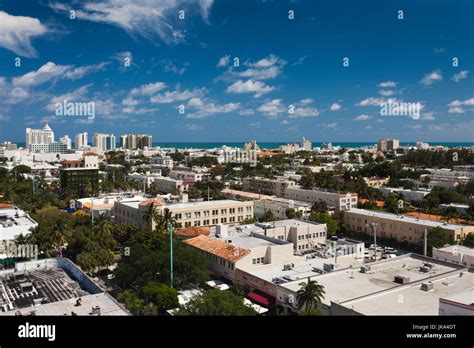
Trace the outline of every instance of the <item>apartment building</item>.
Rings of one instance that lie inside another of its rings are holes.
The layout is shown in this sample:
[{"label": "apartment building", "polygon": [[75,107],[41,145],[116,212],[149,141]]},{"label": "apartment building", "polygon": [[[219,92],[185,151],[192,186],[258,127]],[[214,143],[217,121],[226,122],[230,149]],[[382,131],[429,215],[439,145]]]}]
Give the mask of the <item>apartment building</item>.
[{"label": "apartment building", "polygon": [[453,243],[461,240],[470,233],[474,233],[474,226],[455,224],[421,219],[414,217],[362,209],[354,209],[344,212],[344,224],[346,229],[357,232],[361,232],[367,234],[373,233],[371,223],[377,223],[377,236],[394,238],[400,241],[407,241],[411,243],[422,243],[424,239],[424,232],[432,229],[436,227],[440,227],[445,232],[447,236]]},{"label": "apartment building", "polygon": [[413,190],[400,188],[386,187],[381,187],[380,190],[384,196],[384,197],[388,197],[393,193],[401,194],[404,198],[413,202],[421,202],[424,198],[426,196],[430,193],[430,190],[422,190],[424,189],[417,190]]},{"label": "apartment building", "polygon": [[66,191],[69,188],[79,190],[80,194],[84,193],[86,186],[90,185],[91,189],[97,189],[99,184],[99,177],[98,156],[93,153],[85,153],[82,159],[78,160],[65,160],[61,161],[61,167],[59,168],[60,178],[60,187],[62,192]]},{"label": "apartment building", "polygon": [[383,178],[375,177],[363,177],[364,182],[370,187],[377,188],[379,188],[387,184],[390,179],[390,177]]},{"label": "apartment building", "polygon": [[310,212],[312,204],[307,202],[296,201],[294,200],[282,198],[265,196],[265,198],[259,199],[254,200],[254,210],[255,218],[259,219],[263,217],[268,210],[272,213],[276,220],[283,220],[288,219],[287,210],[290,209],[294,211],[299,217],[303,217]]},{"label": "apartment building", "polygon": [[38,223],[31,218],[27,213],[21,210],[15,206],[8,204],[0,204],[0,241],[13,241],[17,236],[21,235],[25,236],[31,233],[32,230],[38,226]]},{"label": "apartment building", "polygon": [[245,230],[229,230],[227,226],[217,225],[214,236],[209,236],[201,235],[197,237],[189,239],[184,242],[204,253],[208,261],[209,270],[216,276],[225,278],[233,282],[236,280],[236,273],[238,269],[248,270],[271,264],[281,264],[289,262],[293,259],[293,244],[287,241],[274,239],[261,233],[255,232],[250,228]]},{"label": "apartment building", "polygon": [[273,195],[279,197],[285,197],[285,191],[287,188],[295,186],[296,184],[295,182],[284,178],[276,178],[252,177],[243,178],[243,191],[250,191],[267,195]]},{"label": "apartment building", "polygon": [[330,192],[328,191],[315,189],[311,190],[304,189],[298,186],[286,188],[285,193],[285,198],[290,199],[297,201],[312,203],[320,201],[320,200],[324,202],[330,207],[334,207],[337,212],[342,211],[346,211],[357,207],[358,195],[355,193],[350,193]]},{"label": "apartment building", "polygon": [[386,152],[393,151],[399,148],[400,146],[400,141],[397,139],[380,139],[378,142],[377,146],[377,150],[382,152]]},{"label": "apartment building", "polygon": [[156,185],[159,191],[163,193],[180,194],[189,189],[189,185],[185,184],[183,180],[179,180],[168,177],[161,176],[158,176],[154,177],[153,181]]},{"label": "apartment building", "polygon": [[164,168],[173,169],[174,163],[173,159],[171,157],[167,156],[162,156],[160,157],[151,157],[150,162],[151,160],[151,164]]},{"label": "apartment building", "polygon": [[430,170],[429,179],[430,177],[430,186],[439,186],[444,187],[453,188],[461,184],[466,184],[470,180],[474,179],[474,171],[470,170],[470,167],[466,166],[456,166],[453,170],[447,169],[436,169]]},{"label": "apartment building", "polygon": [[85,147],[88,147],[88,133],[86,132],[82,132],[84,133],[78,133],[75,137],[75,149],[78,150],[79,150]]},{"label": "apartment building", "polygon": [[438,248],[433,247],[432,252],[433,258],[439,260],[450,262],[469,267],[474,267],[474,248],[470,248],[462,245],[452,245]]},{"label": "apartment building", "polygon": [[120,147],[125,150],[125,149],[134,150],[138,149],[151,148],[152,146],[152,137],[151,135],[143,134],[125,134],[120,136]]},{"label": "apartment building", "polygon": [[[115,202],[114,209],[114,215],[117,222],[131,222],[143,226],[147,225],[144,216],[150,204],[155,205],[157,212],[160,213],[166,208],[170,210],[176,220],[182,227],[201,226],[208,226],[222,224],[236,225],[246,220],[253,218],[253,202],[248,201],[244,202],[229,200],[225,200],[198,202],[193,202],[169,204],[165,204],[159,200],[154,198],[146,201]],[[155,222],[153,222],[153,229],[155,226]]]},{"label": "apartment building", "polygon": [[177,180],[182,180],[184,184],[192,185],[193,184],[198,181],[204,181],[209,179],[210,175],[207,173],[200,173],[193,171],[176,170],[172,170],[169,175],[170,178]]},{"label": "apartment building", "polygon": [[107,134],[95,133],[93,136],[93,147],[95,147],[101,150],[102,151],[114,151],[116,148],[116,139],[114,134]]}]

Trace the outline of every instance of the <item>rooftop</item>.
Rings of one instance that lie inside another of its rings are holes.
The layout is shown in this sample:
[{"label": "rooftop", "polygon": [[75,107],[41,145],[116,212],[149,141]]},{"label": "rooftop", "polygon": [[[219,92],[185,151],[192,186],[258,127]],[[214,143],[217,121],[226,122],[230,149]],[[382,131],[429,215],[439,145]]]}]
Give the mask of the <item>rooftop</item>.
[{"label": "rooftop", "polygon": [[439,222],[431,220],[427,220],[405,215],[400,215],[389,213],[377,211],[353,208],[346,212],[349,213],[353,213],[370,217],[374,217],[384,219],[388,219],[394,221],[396,220],[419,225],[431,227],[441,227],[444,229],[449,229],[456,230],[464,226],[464,225],[455,224],[443,222]]},{"label": "rooftop", "polygon": [[467,247],[462,245],[449,245],[451,246],[447,246],[439,248],[436,250],[443,252],[455,254],[457,253],[459,254],[460,253],[474,257],[474,248]]},{"label": "rooftop", "polygon": [[232,262],[238,261],[239,260],[250,253],[250,250],[238,247],[234,245],[217,239],[202,235],[198,236],[184,241],[184,242],[194,247],[217,256]]},{"label": "rooftop", "polygon": [[[33,311],[37,315],[69,315],[73,312],[78,315],[89,315],[96,314],[92,308],[100,308],[100,315],[129,315],[116,301],[107,294],[68,259],[46,259],[46,260],[17,263],[15,270],[5,270],[0,272],[0,315],[14,315],[18,312],[25,316]],[[80,297],[80,305],[77,304]]]},{"label": "rooftop", "polygon": [[210,234],[210,230],[207,228],[203,227],[191,226],[193,227],[177,229],[176,233],[177,235],[185,237],[195,237],[201,235],[206,235],[206,236]]},{"label": "rooftop", "polygon": [[[427,262],[426,259],[408,254],[384,261],[368,264],[370,270],[363,274],[359,268],[349,268],[316,276],[313,280],[324,286],[326,293],[323,303],[330,305],[330,301],[341,303],[387,290],[394,289],[401,285],[393,281],[395,276],[402,276],[410,278],[410,282],[414,282],[442,275],[456,271],[462,267],[443,262],[440,262],[433,259],[428,259],[435,266],[427,272],[422,272],[419,268]],[[299,288],[299,282],[291,282],[280,286],[296,292]]]}]

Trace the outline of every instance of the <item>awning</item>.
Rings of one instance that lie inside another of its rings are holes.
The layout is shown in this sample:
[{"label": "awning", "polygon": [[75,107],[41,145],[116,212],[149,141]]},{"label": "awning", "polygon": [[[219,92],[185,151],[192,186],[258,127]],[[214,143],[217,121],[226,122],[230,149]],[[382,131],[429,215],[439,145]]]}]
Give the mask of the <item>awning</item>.
[{"label": "awning", "polygon": [[247,294],[247,298],[256,302],[261,305],[266,306],[264,307],[270,308],[273,304],[273,299],[262,294],[257,293],[253,291],[252,291]]}]

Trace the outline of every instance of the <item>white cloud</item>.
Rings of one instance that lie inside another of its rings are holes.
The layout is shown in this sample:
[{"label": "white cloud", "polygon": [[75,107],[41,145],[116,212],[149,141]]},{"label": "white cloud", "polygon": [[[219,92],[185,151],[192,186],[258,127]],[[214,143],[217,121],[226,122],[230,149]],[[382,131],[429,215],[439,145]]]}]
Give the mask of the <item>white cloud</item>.
[{"label": "white cloud", "polygon": [[271,117],[275,117],[282,113],[286,111],[286,109],[282,103],[282,99],[274,99],[270,101],[265,103],[258,108],[256,110],[266,115]]},{"label": "white cloud", "polygon": [[436,70],[432,72],[424,75],[424,76],[420,82],[422,84],[426,86],[432,85],[434,83],[442,80],[443,78],[442,74],[440,70]]},{"label": "white cloud", "polygon": [[379,94],[386,97],[394,95],[396,92],[392,90],[379,90]]},{"label": "white cloud", "polygon": [[104,70],[105,66],[106,66],[110,63],[107,62],[103,62],[98,64],[85,66],[74,68],[70,70],[65,72],[65,78],[72,80],[75,80],[80,79],[89,74]]},{"label": "white cloud", "polygon": [[74,67],[71,65],[57,65],[52,62],[48,62],[39,68],[38,70],[29,72],[19,77],[13,78],[12,82],[14,86],[26,87],[37,86],[56,79],[59,78],[64,77],[66,72],[71,70]]},{"label": "white cloud", "polygon": [[337,103],[333,103],[330,107],[330,110],[333,111],[337,111],[341,109],[342,108],[342,104],[341,106],[340,104],[336,102]]},{"label": "white cloud", "polygon": [[243,109],[238,112],[239,115],[246,116],[254,115],[255,113],[255,111],[251,109]]},{"label": "white cloud", "polygon": [[368,115],[362,114],[364,115],[360,115],[354,118],[353,120],[358,121],[365,121],[371,119],[372,117]]},{"label": "white cloud", "polygon": [[385,88],[392,88],[396,87],[398,83],[394,81],[385,81],[387,82],[382,82],[378,84],[378,87]]},{"label": "white cloud", "polygon": [[0,114],[0,122],[4,122],[9,120],[10,118],[11,117],[7,116]]},{"label": "white cloud", "polygon": [[236,73],[239,77],[250,78],[256,80],[271,79],[275,78],[281,74],[283,68],[287,63],[286,61],[271,53],[269,56],[261,59],[256,62],[252,62],[248,61],[244,63],[249,68],[240,73]]},{"label": "white cloud", "polygon": [[166,84],[163,82],[153,82],[155,83],[144,84],[137,88],[133,88],[130,92],[131,95],[138,96],[149,96],[154,94],[166,88]]},{"label": "white cloud", "polygon": [[320,112],[317,108],[311,107],[298,107],[296,108],[295,108],[293,113],[290,114],[289,118],[295,118],[314,117],[319,116]]},{"label": "white cloud", "polygon": [[339,123],[334,123],[336,122],[324,125],[325,127],[330,128],[336,128],[338,124]]},{"label": "white cloud", "polygon": [[298,60],[293,63],[292,62],[292,66],[302,65],[307,58],[309,58],[309,55],[305,55],[301,57]]},{"label": "white cloud", "polygon": [[307,99],[303,99],[299,101],[299,104],[304,105],[302,106],[308,105],[314,102],[315,101],[311,98],[305,98]]},{"label": "white cloud", "polygon": [[160,94],[157,94],[151,97],[150,100],[153,103],[157,103],[166,104],[176,102],[180,102],[189,100],[193,98],[199,98],[203,96],[206,92],[205,88],[189,90],[188,89],[181,91],[178,87],[178,89]]},{"label": "white cloud", "polygon": [[274,90],[274,87],[266,85],[264,82],[259,81],[255,81],[251,79],[246,81],[239,80],[235,82],[227,88],[227,92],[230,93],[242,94],[243,93],[255,93],[254,97],[259,97]]},{"label": "white cloud", "polygon": [[370,97],[361,101],[356,105],[361,106],[379,106],[387,101],[385,100],[387,99],[376,97],[378,98]]},{"label": "white cloud", "polygon": [[186,129],[192,131],[202,130],[205,127],[201,125],[192,124],[188,124],[187,126],[186,124]]},{"label": "white cloud", "polygon": [[222,57],[218,60],[217,67],[225,67],[229,64],[230,60],[230,55],[226,55]]},{"label": "white cloud", "polygon": [[203,101],[199,98],[192,98],[188,101],[188,105],[192,107],[199,107],[203,106]]},{"label": "white cloud", "polygon": [[141,36],[153,41],[158,38],[167,44],[176,44],[184,42],[185,31],[178,28],[176,24],[177,18],[176,14],[178,9],[198,7],[199,12],[204,20],[207,22],[213,0],[201,0],[197,2],[182,0],[143,0],[139,1],[119,0],[94,0],[71,6],[57,2],[50,3],[50,7],[57,11],[63,12],[72,10],[76,10],[76,18],[84,20],[112,25],[116,26],[124,30],[133,37],[137,36]]},{"label": "white cloud", "polygon": [[414,125],[408,126],[408,128],[415,129],[421,129],[421,125],[419,124]]},{"label": "white cloud", "polygon": [[452,101],[447,105],[451,108],[449,108],[448,113],[452,113],[459,114],[466,112],[465,111],[463,108],[463,106],[474,106],[474,98],[471,98],[463,101],[457,100]]},{"label": "white cloud", "polygon": [[460,114],[465,112],[463,108],[461,107],[450,107],[448,111],[448,113],[451,113]]},{"label": "white cloud", "polygon": [[469,71],[465,70],[463,71],[462,71],[453,75],[452,80],[456,82],[458,82],[462,80],[467,78]]},{"label": "white cloud", "polygon": [[38,56],[36,51],[31,44],[31,40],[35,38],[46,34],[50,31],[48,27],[42,24],[38,19],[24,16],[14,16],[0,10],[0,46],[9,50],[20,56],[31,58]]},{"label": "white cloud", "polygon": [[139,103],[140,102],[132,97],[128,97],[124,99],[123,98],[122,103],[123,105],[131,107],[131,106],[135,106],[139,104]]},{"label": "white cloud", "polygon": [[197,110],[187,115],[186,118],[199,119],[206,118],[212,115],[218,114],[222,114],[234,112],[240,108],[240,103],[229,103],[220,105],[213,103],[206,103],[208,104],[203,104],[197,108]]},{"label": "white cloud", "polygon": [[52,112],[56,110],[56,104],[61,103],[65,101],[72,102],[87,102],[83,99],[86,97],[89,87],[93,84],[89,84],[81,87],[72,91],[73,92],[63,94],[58,96],[54,96],[46,106],[45,109]]}]

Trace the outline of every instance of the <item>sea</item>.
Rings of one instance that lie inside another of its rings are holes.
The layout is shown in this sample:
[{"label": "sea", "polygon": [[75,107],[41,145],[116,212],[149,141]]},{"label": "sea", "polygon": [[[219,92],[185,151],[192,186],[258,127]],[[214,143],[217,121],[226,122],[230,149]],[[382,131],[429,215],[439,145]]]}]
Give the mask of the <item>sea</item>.
[{"label": "sea", "polygon": [[[219,148],[223,146],[236,147],[242,148],[246,142],[153,142],[153,147],[185,149],[210,149]],[[377,144],[377,142],[332,142],[333,147],[337,146],[341,147],[350,148],[369,147]],[[474,142],[429,142],[429,146],[459,147],[470,147],[474,146]],[[276,149],[282,145],[286,145],[290,142],[257,142],[259,147],[265,149]],[[415,146],[417,142],[400,142],[400,146]],[[312,147],[320,147],[325,142],[313,142]],[[20,147],[25,147],[25,143],[16,143]],[[117,142],[117,149],[120,146]]]}]

